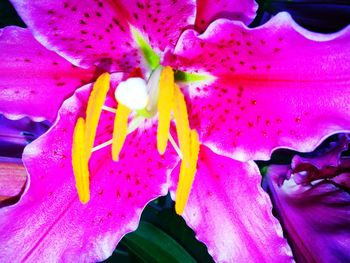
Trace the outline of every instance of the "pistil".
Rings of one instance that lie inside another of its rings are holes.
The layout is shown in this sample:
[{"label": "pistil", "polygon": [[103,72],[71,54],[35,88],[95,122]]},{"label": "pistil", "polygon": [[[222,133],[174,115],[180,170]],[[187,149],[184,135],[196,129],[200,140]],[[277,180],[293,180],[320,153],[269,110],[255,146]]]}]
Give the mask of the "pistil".
[{"label": "pistil", "polygon": [[125,80],[127,81],[122,81],[118,86],[115,92],[115,96],[118,103],[122,103],[125,106],[133,110],[141,110],[145,108],[147,106],[149,98],[148,99],[147,86],[145,80],[139,77],[132,77]]}]

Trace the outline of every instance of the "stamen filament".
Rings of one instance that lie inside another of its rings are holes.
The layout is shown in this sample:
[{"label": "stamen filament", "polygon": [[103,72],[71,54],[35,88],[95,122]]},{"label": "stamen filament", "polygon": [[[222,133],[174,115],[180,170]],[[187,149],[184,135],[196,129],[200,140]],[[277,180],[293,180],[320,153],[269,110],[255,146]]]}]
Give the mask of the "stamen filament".
[{"label": "stamen filament", "polygon": [[131,133],[136,130],[139,126],[145,119],[146,118],[142,116],[138,116],[135,118],[129,123],[127,131],[127,135]]},{"label": "stamen filament", "polygon": [[105,147],[112,144],[113,140],[114,139],[111,139],[101,144],[96,146],[92,149],[92,153]]},{"label": "stamen filament", "polygon": [[96,135],[97,126],[98,124],[102,109],[110,84],[110,77],[109,73],[105,73],[100,75],[94,84],[91,92],[89,98],[86,111],[85,131],[86,135],[85,134],[86,144],[86,151],[87,159],[90,159],[91,153]]},{"label": "stamen filament", "polygon": [[157,110],[157,106],[159,94],[159,81],[162,70],[162,67],[158,67],[158,68],[154,70],[149,79],[147,83],[147,85],[149,96],[149,101],[147,106],[146,109],[152,116],[156,114]]},{"label": "stamen filament", "polygon": [[76,184],[78,194],[80,201],[84,204],[88,202],[90,198],[90,191],[89,187],[90,185],[89,180],[88,159],[86,157],[85,122],[83,118],[79,118],[77,122],[74,130],[72,150],[72,163]]},{"label": "stamen filament", "polygon": [[127,107],[120,103],[119,102],[117,109],[117,111],[115,117],[113,133],[112,154],[112,158],[115,162],[119,160],[119,154],[122,148],[126,138],[127,133],[128,121],[128,117],[131,112],[131,110]]},{"label": "stamen filament", "polygon": [[174,95],[174,73],[171,67],[167,66],[168,67],[164,67],[161,73],[159,83],[159,87],[158,110],[158,118],[157,141],[157,147],[159,154],[163,155],[165,151],[167,144],[170,125],[171,117],[171,113],[172,103]]},{"label": "stamen filament", "polygon": [[180,148],[179,148],[171,134],[169,132],[169,136],[168,138],[174,149],[177,153],[181,160],[183,158],[182,155]]},{"label": "stamen filament", "polygon": [[[127,129],[127,135],[131,133],[136,130],[145,118],[141,116],[138,116],[132,120],[129,124],[129,125]],[[112,144],[113,143],[113,139],[111,139],[99,145],[96,146],[92,149],[92,153],[93,152],[97,151],[103,148]]]},{"label": "stamen filament", "polygon": [[116,113],[116,109],[112,108],[108,106],[103,105],[102,107],[102,111],[103,110],[113,113]]}]

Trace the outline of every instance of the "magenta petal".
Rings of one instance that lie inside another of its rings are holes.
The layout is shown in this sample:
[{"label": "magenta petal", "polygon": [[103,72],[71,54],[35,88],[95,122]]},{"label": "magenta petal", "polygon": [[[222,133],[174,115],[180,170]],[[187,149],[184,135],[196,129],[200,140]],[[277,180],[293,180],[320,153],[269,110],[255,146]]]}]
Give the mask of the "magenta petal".
[{"label": "magenta petal", "polygon": [[276,209],[287,232],[292,244],[297,262],[317,262],[321,263],[336,262],[349,262],[350,260],[350,198],[349,192],[343,190],[330,182],[324,181],[306,186],[297,185],[292,178],[285,181],[282,187],[278,185],[279,178],[284,177],[290,168],[289,166],[270,166],[266,177],[266,181]]},{"label": "magenta petal", "polygon": [[[0,211],[0,241],[2,249],[0,251],[0,261],[13,262],[23,261],[36,262],[54,261],[71,262],[91,262],[100,261],[110,256],[116,245],[125,234],[136,229],[143,208],[150,200],[167,193],[168,185],[168,178],[177,161],[175,157],[167,152],[163,158],[156,153],[155,127],[151,126],[141,132],[136,131],[128,137],[119,162],[112,162],[111,157],[111,146],[107,147],[94,153],[90,161],[91,179],[91,201],[85,205],[81,204],[78,198],[71,166],[71,154],[73,131],[77,118],[85,111],[86,101],[90,91],[90,86],[81,89],[72,97],[65,102],[60,110],[58,120],[48,132],[25,148],[23,160],[30,176],[26,191],[19,203],[11,207],[6,207]],[[104,112],[100,124],[105,134],[98,134],[98,140],[108,135],[112,136],[109,128],[113,123],[113,113]]]},{"label": "magenta petal", "polygon": [[[36,1],[31,1],[13,0],[12,2],[21,17],[33,33],[37,40],[50,49],[55,51],[64,57],[72,63],[84,67],[88,67],[95,65],[109,69],[129,70],[137,65],[137,61],[141,61],[139,55],[133,44],[125,18],[127,15],[117,4],[110,1],[48,1],[44,0]],[[125,57],[121,56],[125,53]]]},{"label": "magenta petal", "polygon": [[207,27],[210,23],[219,18],[225,18],[233,20],[241,21],[247,25],[252,22],[255,17],[258,6],[254,0],[218,0],[214,1],[206,0],[197,0],[197,11],[195,27],[198,32],[203,32]]},{"label": "magenta petal", "polygon": [[[282,230],[277,220],[272,215],[272,206],[267,195],[260,186],[261,177],[257,166],[252,162],[243,163],[217,155],[202,145],[200,152],[198,168],[188,202],[183,216],[187,223],[196,233],[197,238],[206,244],[209,252],[217,262],[291,262],[292,258],[290,249],[286,241],[282,236]],[[173,174],[173,190],[176,188],[178,169],[175,169]]]},{"label": "magenta petal", "polygon": [[259,28],[249,29],[241,23],[224,20],[218,20],[211,25],[204,34],[199,35],[194,31],[186,31],[181,37],[175,50],[176,57],[170,63],[176,68],[191,72],[208,72],[218,78],[212,83],[207,85],[193,83],[189,88],[189,99],[192,123],[200,133],[201,141],[215,151],[240,160],[255,159],[268,159],[273,149],[281,147],[293,148],[299,151],[311,151],[325,137],[333,133],[350,129],[350,81],[349,77],[350,71],[350,27],[333,35],[322,35],[306,31],[295,24],[287,13],[281,13]]},{"label": "magenta petal", "polygon": [[12,0],[13,4],[23,20],[32,31],[37,39],[48,48],[55,51],[76,65],[86,66],[97,65],[106,69],[122,71],[129,71],[141,63],[140,51],[131,36],[130,25],[137,28],[147,36],[153,47],[162,50],[167,46],[174,46],[181,32],[190,24],[194,24],[195,5],[194,0],[176,1],[167,0],[157,1],[141,1],[131,0],[113,1],[95,0],[81,1],[48,1],[44,0],[34,1]]},{"label": "magenta petal", "polygon": [[174,47],[183,31],[187,28],[195,23],[196,1],[194,0],[130,0],[121,0],[120,3],[120,7],[123,13],[128,15],[127,19],[130,24],[140,30],[146,37],[147,35],[150,43],[154,50],[163,52],[166,47]]},{"label": "magenta petal", "polygon": [[12,119],[18,119],[24,116],[28,116],[38,120],[46,119],[53,120],[56,116],[59,108],[64,99],[68,96],[83,83],[90,81],[93,75],[93,69],[86,70],[80,69],[75,67],[53,52],[46,49],[34,39],[28,29],[13,27],[8,27],[0,30],[0,70],[1,74],[0,83],[0,112]]}]

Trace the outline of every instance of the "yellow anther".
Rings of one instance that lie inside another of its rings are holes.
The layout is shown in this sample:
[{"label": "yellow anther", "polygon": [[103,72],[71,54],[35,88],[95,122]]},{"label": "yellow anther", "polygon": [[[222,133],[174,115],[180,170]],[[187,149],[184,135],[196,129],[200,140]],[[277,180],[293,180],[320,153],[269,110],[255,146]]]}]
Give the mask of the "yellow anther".
[{"label": "yellow anther", "polygon": [[181,163],[179,179],[177,188],[176,199],[175,209],[177,214],[182,215],[189,197],[192,186],[194,179],[197,167],[198,158],[200,146],[198,133],[194,130],[191,130],[190,135],[190,161],[188,166],[185,164],[184,159]]},{"label": "yellow anther", "polygon": [[157,147],[158,151],[161,155],[164,154],[167,144],[170,125],[171,117],[171,111],[174,94],[174,73],[171,67],[167,66],[163,68],[160,76],[159,85],[158,110],[158,118],[157,141]]},{"label": "yellow anther", "polygon": [[199,150],[199,141],[197,132],[194,130],[191,131],[190,129],[187,110],[186,103],[183,95],[179,87],[174,83],[174,94],[173,109],[176,126],[177,135],[182,155],[182,160],[180,170],[179,180],[177,189],[175,209],[177,214],[181,215],[185,208],[190,192],[193,182],[196,170]]},{"label": "yellow anther", "polygon": [[109,73],[105,73],[100,75],[94,84],[88,101],[86,113],[86,121],[85,125],[86,133],[86,149],[87,159],[90,159],[91,153],[96,135],[97,126],[98,124],[102,109],[110,84],[110,77]]},{"label": "yellow anther", "polygon": [[119,155],[125,141],[127,133],[128,123],[128,117],[131,112],[131,110],[127,107],[120,103],[119,102],[117,109],[114,122],[113,138],[112,143],[112,158],[115,162],[119,160]]},{"label": "yellow anther", "polygon": [[174,85],[174,96],[173,109],[176,126],[177,135],[181,152],[183,157],[183,160],[187,167],[188,165],[189,167],[190,147],[189,149],[190,141],[190,130],[187,110],[186,103],[184,99],[184,96],[181,91],[179,87],[175,84]]},{"label": "yellow anther", "polygon": [[84,204],[88,202],[90,198],[89,179],[88,161],[86,152],[85,127],[85,123],[83,118],[79,118],[77,122],[74,130],[72,152],[72,163],[78,194],[80,201]]}]

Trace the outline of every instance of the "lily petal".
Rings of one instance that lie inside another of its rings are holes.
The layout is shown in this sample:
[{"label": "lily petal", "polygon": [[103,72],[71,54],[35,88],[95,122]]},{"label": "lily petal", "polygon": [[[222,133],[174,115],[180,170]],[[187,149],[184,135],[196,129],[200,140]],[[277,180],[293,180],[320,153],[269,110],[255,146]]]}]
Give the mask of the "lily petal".
[{"label": "lily petal", "polygon": [[195,24],[195,29],[199,32],[204,32],[208,25],[215,20],[219,18],[225,18],[238,21],[241,21],[247,25],[252,22],[255,17],[258,6],[254,0],[218,0],[214,1],[206,0],[197,0],[197,12]]},{"label": "lily petal", "polygon": [[91,81],[94,73],[94,69],[83,70],[74,66],[55,53],[46,49],[39,43],[35,40],[28,29],[11,26],[0,30],[0,70],[1,74],[0,83],[0,113],[11,119],[17,119],[28,116],[38,121],[43,119],[54,120],[57,115],[58,110],[65,98],[71,94],[83,83],[87,83]]},{"label": "lily petal", "polygon": [[[90,162],[90,187],[91,199],[85,206],[79,201],[75,185],[71,162],[71,154],[74,125],[79,117],[84,114],[89,94],[92,86],[88,85],[76,92],[74,96],[65,101],[59,112],[59,117],[51,129],[45,134],[25,148],[23,159],[30,176],[25,193],[17,204],[0,210],[0,239],[1,246],[0,257],[1,261],[18,261],[45,262],[48,258],[53,261],[62,261],[71,262],[75,261],[88,262],[101,261],[110,256],[119,240],[127,233],[136,229],[143,208],[150,200],[167,193],[168,185],[168,178],[173,168],[178,161],[175,155],[166,153],[167,159],[158,155],[156,147],[156,127],[151,125],[141,133],[136,131],[128,136],[126,144],[121,154],[119,162],[112,162],[110,146],[93,153]],[[112,137],[112,133],[109,127],[113,127],[113,115],[109,112],[104,111],[101,116],[99,129],[97,135],[97,141]]]},{"label": "lily petal", "polygon": [[307,31],[296,25],[287,13],[281,13],[259,28],[250,29],[239,22],[219,20],[211,24],[205,33],[201,35],[192,30],[186,31],[181,37],[175,50],[176,57],[169,56],[169,63],[175,68],[190,72],[209,73],[217,78],[210,84],[195,83],[181,87],[188,92],[189,117],[199,132],[201,141],[217,153],[240,160],[259,159],[268,159],[275,148],[284,147],[291,148],[301,151],[311,151],[328,135],[350,129],[350,69],[350,27],[338,33],[330,35],[321,35]]},{"label": "lily petal", "polygon": [[[281,178],[285,178],[290,168],[289,166],[279,166],[275,165],[269,167],[265,180],[266,183],[278,213],[291,241],[292,246],[297,262],[318,262],[322,263],[331,262],[346,262],[350,261],[350,228],[348,227],[350,222],[350,197],[349,192],[345,191],[328,181],[323,181],[313,185],[304,186],[296,184],[293,178],[284,181],[283,185],[279,186],[279,182]],[[348,181],[350,177],[346,177]]]},{"label": "lily petal", "polygon": [[[197,172],[183,216],[188,225],[195,231],[198,239],[206,244],[209,252],[217,262],[292,262],[292,257],[290,249],[286,241],[282,236],[282,230],[277,220],[272,215],[272,206],[267,195],[260,187],[260,174],[256,165],[252,162],[243,163],[217,155],[208,148],[201,146]],[[177,181],[178,168],[177,167],[172,175],[174,189]]]},{"label": "lily petal", "polygon": [[42,44],[58,53],[74,64],[86,67],[93,65],[97,65],[107,70],[129,72],[141,63],[140,49],[132,37],[130,25],[134,26],[146,37],[148,36],[151,46],[162,51],[167,46],[174,46],[180,34],[186,26],[194,24],[195,0],[175,1],[168,0],[148,1],[125,0],[119,1],[95,0],[79,1],[55,1],[39,0],[33,1],[11,0],[23,20]]}]

